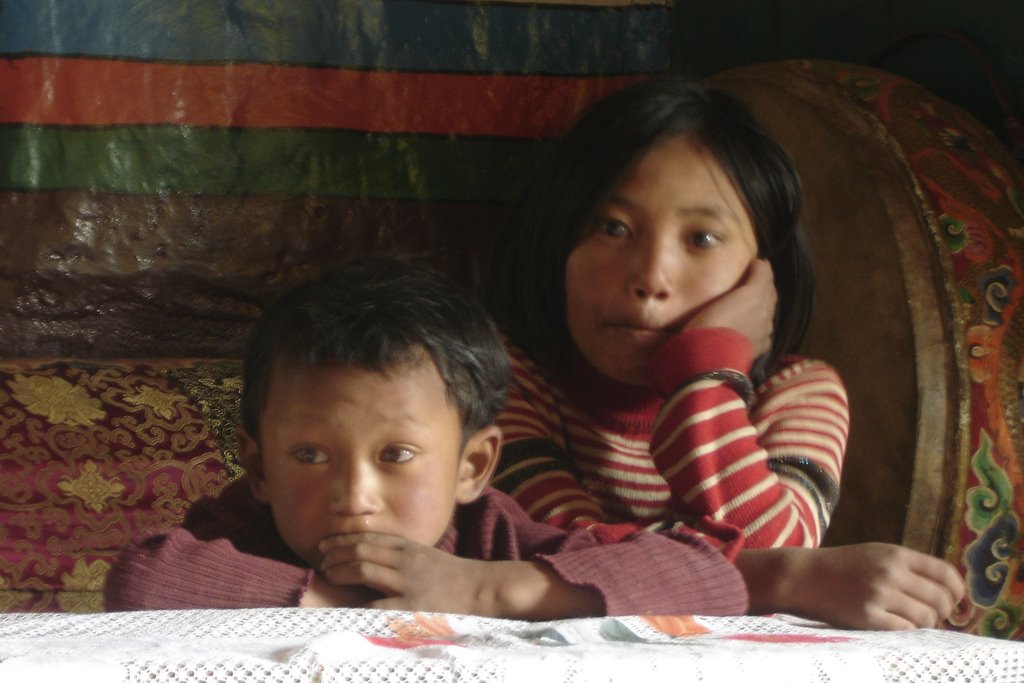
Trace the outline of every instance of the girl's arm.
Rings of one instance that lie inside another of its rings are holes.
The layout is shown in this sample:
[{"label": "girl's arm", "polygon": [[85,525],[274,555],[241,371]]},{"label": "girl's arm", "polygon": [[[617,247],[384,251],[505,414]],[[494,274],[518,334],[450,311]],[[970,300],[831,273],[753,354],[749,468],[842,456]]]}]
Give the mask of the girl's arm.
[{"label": "girl's arm", "polygon": [[747,375],[752,362],[751,342],[743,335],[728,328],[700,328],[682,332],[658,352],[653,361],[653,381],[667,398],[654,428],[651,451],[655,464],[671,487],[673,508],[680,520],[707,517],[736,525],[744,531],[746,548],[819,545],[837,499],[839,477],[846,445],[849,419],[845,390],[834,370],[824,363],[806,360],[790,362],[754,390]]},{"label": "girl's arm", "polygon": [[[571,463],[571,453],[566,449],[563,434],[569,427],[562,421],[554,397],[536,369],[516,348],[509,348],[513,364],[513,381],[505,407],[496,420],[503,433],[503,447],[492,485],[510,496],[534,519],[562,529],[586,528],[607,542],[617,540],[642,528],[657,528],[662,533],[671,534],[678,520],[663,518],[623,523],[606,523],[598,498],[581,484],[581,478]],[[704,515],[699,518],[688,518],[682,526],[696,531],[731,558],[742,542],[740,530],[729,522],[720,523]],[[651,474],[658,477],[652,467]]]},{"label": "girl's arm", "polygon": [[757,549],[742,552],[735,563],[747,582],[750,593],[750,614],[785,612],[826,621],[836,626],[861,629],[896,629],[940,627],[942,622],[950,616],[965,593],[965,584],[955,568],[946,561],[900,546],[878,543],[861,544],[817,549],[795,548]]}]

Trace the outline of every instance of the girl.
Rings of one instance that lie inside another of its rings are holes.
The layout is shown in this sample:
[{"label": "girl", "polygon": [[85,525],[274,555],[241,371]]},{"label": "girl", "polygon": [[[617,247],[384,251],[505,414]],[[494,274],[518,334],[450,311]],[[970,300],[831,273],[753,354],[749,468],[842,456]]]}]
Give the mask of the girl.
[{"label": "girl", "polygon": [[[792,611],[850,626],[893,628],[934,625],[946,617],[962,594],[962,581],[950,565],[914,551],[878,544],[816,551],[835,505],[848,427],[848,410],[842,382],[826,363],[792,356],[806,331],[812,303],[812,271],[799,220],[801,184],[789,158],[732,96],[679,79],[636,84],[598,103],[554,146],[495,241],[486,294],[490,308],[509,336],[515,376],[508,403],[500,419],[506,443],[494,485],[510,493],[534,517],[565,528],[588,525],[601,535],[620,535],[636,528],[695,528],[735,558],[749,585],[752,611]],[[815,595],[808,585],[827,586],[833,578],[848,590]]]}]

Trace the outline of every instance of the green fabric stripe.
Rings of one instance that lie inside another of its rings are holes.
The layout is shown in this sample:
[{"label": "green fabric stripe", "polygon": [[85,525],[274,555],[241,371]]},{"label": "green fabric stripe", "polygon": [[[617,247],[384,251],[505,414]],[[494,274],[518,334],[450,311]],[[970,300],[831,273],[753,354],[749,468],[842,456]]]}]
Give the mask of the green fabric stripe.
[{"label": "green fabric stripe", "polygon": [[354,197],[467,201],[508,201],[516,181],[529,171],[541,143],[519,140],[366,134],[332,130],[266,129],[215,129],[172,126],[140,126],[101,128],[78,128],[27,126],[0,126],[0,189],[26,190],[87,188],[126,193],[275,193]]}]

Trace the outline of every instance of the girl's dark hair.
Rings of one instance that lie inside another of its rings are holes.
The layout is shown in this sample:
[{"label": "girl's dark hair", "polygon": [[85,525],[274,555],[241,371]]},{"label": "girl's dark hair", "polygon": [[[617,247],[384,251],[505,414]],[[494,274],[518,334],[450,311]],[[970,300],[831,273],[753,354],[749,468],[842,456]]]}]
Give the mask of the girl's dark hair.
[{"label": "girl's dark hair", "polygon": [[276,362],[284,369],[295,368],[307,369],[339,364],[384,373],[429,359],[433,362],[446,387],[448,399],[461,414],[464,441],[492,422],[503,405],[510,376],[508,360],[500,334],[481,304],[446,277],[424,266],[384,257],[371,257],[349,262],[315,279],[288,290],[265,311],[251,335],[243,367],[242,419],[244,428],[255,439],[260,439],[260,419],[267,400],[271,371]]},{"label": "girl's dark hair", "polygon": [[595,209],[649,149],[670,136],[687,136],[704,146],[723,168],[745,203],[755,230],[760,256],[771,262],[778,294],[772,349],[754,365],[753,380],[759,383],[782,355],[796,351],[806,331],[813,302],[813,273],[800,218],[803,189],[790,157],[759,125],[745,105],[728,93],[681,78],[642,81],[617,92],[589,108],[563,137],[552,143],[492,242],[484,290],[485,301],[505,333],[539,363],[553,370],[563,367],[573,347],[566,320],[565,264]]}]

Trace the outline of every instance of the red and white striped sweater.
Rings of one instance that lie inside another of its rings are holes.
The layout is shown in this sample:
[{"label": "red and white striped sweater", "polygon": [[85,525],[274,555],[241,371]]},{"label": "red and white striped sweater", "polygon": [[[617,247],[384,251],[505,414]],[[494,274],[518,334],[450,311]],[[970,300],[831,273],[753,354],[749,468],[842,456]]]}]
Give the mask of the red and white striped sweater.
[{"label": "red and white striped sweater", "polygon": [[713,328],[685,331],[657,353],[652,367],[655,389],[627,386],[607,379],[581,361],[574,366],[571,378],[558,386],[546,380],[521,350],[509,344],[514,376],[508,400],[498,422],[506,437],[494,485],[510,494],[534,518],[562,527],[628,523],[655,529],[685,524],[717,542],[731,556],[739,547],[736,529],[742,532],[744,547],[818,546],[838,498],[838,483],[848,435],[849,415],[845,390],[836,372],[824,362],[792,357],[755,389],[749,408],[742,394],[753,359],[748,339],[730,329]]}]

